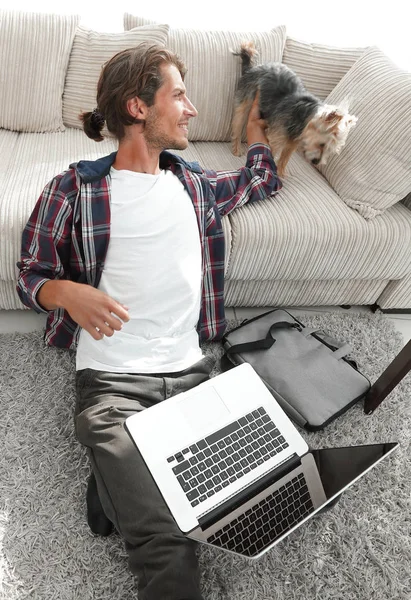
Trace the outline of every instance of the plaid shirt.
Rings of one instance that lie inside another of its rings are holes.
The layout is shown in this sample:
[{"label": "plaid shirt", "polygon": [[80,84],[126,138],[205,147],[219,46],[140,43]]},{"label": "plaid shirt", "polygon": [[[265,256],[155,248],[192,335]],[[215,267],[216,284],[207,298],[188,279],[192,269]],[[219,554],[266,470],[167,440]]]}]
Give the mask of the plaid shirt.
[{"label": "plaid shirt", "polygon": [[[21,259],[17,264],[19,271],[17,290],[22,303],[38,312],[48,313],[45,337],[46,344],[74,349],[77,345],[80,329],[64,309],[46,311],[38,304],[36,297],[41,286],[50,279],[66,279],[98,287],[104,265],[110,237],[110,194],[111,184],[110,169],[116,157],[116,152],[95,161],[82,161],[70,165],[68,170],[53,178],[42,192],[23,232]],[[178,156],[164,151],[160,156],[160,168],[169,169],[179,178],[192,200],[199,228],[202,253],[202,301],[197,329],[201,341],[220,339],[226,327],[224,308],[224,261],[225,257],[224,238],[221,217],[246,203],[266,198],[281,187],[270,150],[267,145],[253,144],[248,151],[246,166],[236,171],[205,171],[196,163],[188,163]]]}]

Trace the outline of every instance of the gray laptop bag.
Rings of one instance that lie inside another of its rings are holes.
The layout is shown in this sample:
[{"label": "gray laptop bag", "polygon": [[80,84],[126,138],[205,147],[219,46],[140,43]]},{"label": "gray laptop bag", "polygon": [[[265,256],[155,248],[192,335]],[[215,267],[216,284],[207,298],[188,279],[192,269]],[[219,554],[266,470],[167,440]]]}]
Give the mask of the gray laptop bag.
[{"label": "gray laptop bag", "polygon": [[221,362],[223,371],[245,362],[250,363],[254,368],[285,412],[295,423],[311,431],[321,429],[365,396],[371,385],[367,377],[360,373],[355,362],[346,356],[352,351],[348,344],[336,340],[324,332],[316,329],[306,327],[285,309],[275,309],[249,320],[224,335],[223,340],[224,355]]}]

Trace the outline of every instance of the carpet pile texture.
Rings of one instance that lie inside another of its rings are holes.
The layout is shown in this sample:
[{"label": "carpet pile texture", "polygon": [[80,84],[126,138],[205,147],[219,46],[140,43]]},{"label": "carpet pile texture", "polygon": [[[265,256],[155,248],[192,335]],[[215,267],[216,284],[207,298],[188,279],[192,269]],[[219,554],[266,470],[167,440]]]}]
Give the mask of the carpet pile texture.
[{"label": "carpet pile texture", "polygon": [[[137,598],[136,583],[128,570],[126,554],[119,536],[114,534],[108,538],[94,537],[88,528],[85,515],[85,496],[89,467],[84,450],[75,440],[73,422],[75,359],[74,352],[44,347],[41,332],[0,335],[0,600],[129,600]],[[411,595],[411,480],[410,442],[411,422],[411,379],[408,375],[372,416],[365,416],[361,402],[319,433],[300,432],[312,448],[399,441],[401,445],[391,456],[356,483],[333,509],[304,525],[258,561],[250,561],[204,546],[199,548],[204,596],[207,600],[409,600]],[[361,371],[374,382],[402,347],[402,340],[385,314],[308,313],[299,319],[307,326],[317,326],[350,343]],[[205,352],[220,357],[223,350],[218,342],[203,346]]]}]

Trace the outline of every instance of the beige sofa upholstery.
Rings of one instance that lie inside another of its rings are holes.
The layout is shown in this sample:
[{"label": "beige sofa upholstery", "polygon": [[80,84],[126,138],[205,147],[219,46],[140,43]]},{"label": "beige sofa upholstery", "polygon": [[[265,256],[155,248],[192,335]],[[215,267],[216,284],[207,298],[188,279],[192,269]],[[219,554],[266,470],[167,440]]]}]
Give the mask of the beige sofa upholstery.
[{"label": "beige sofa upholstery", "polygon": [[[44,185],[73,161],[103,156],[116,149],[116,142],[110,137],[98,144],[86,137],[75,117],[77,111],[94,109],[94,96],[85,82],[96,82],[101,64],[118,51],[145,39],[161,43],[180,53],[189,68],[186,83],[189,95],[199,110],[198,122],[190,129],[190,146],[181,155],[211,169],[236,169],[244,164],[244,157],[233,157],[230,146],[230,124],[234,91],[240,74],[239,59],[231,54],[243,39],[255,39],[262,61],[281,60],[301,76],[308,89],[323,99],[348,87],[353,90],[352,103],[362,110],[350,78],[380,55],[378,49],[332,47],[304,42],[287,37],[285,27],[273,25],[264,32],[228,32],[173,29],[166,24],[151,23],[132,15],[124,15],[125,33],[100,34],[78,27],[78,18],[71,16],[45,21],[28,14],[1,12],[0,41],[6,26],[10,44],[16,31],[16,43],[21,44],[22,35],[33,35],[33,25],[49,33],[52,41],[58,26],[66,32],[53,85],[57,85],[59,69],[64,68],[66,74],[60,92],[62,99],[56,119],[39,132],[39,113],[34,124],[11,119],[9,104],[5,116],[0,107],[0,188],[0,309],[24,308],[15,290],[22,229]],[[361,149],[355,139],[362,140],[361,116],[343,151],[329,166],[331,175],[306,163],[297,153],[290,160],[282,191],[258,204],[244,206],[223,219],[226,241],[226,305],[233,306],[376,304],[385,309],[411,309],[411,167],[403,147],[411,137],[411,122],[404,123],[405,132],[398,147],[387,131],[380,140],[381,120],[379,108],[369,105],[366,115],[367,137],[375,134],[374,152],[385,152],[390,168],[389,177],[375,178],[377,204],[373,208],[373,194],[367,194],[367,203],[354,208],[345,183],[352,181],[354,190],[358,172],[366,178],[375,166],[371,156],[350,165],[350,155],[361,156]],[[410,75],[388,66],[395,75],[395,91],[402,105],[411,104],[411,93],[408,82]],[[30,91],[15,77],[9,76],[16,105]],[[338,186],[344,188],[340,195],[330,183],[337,172]],[[32,72],[39,68],[36,52],[31,54]],[[35,93],[46,95],[50,90],[36,86]],[[393,94],[389,76],[386,95]],[[372,74],[367,85],[373,86]]]}]

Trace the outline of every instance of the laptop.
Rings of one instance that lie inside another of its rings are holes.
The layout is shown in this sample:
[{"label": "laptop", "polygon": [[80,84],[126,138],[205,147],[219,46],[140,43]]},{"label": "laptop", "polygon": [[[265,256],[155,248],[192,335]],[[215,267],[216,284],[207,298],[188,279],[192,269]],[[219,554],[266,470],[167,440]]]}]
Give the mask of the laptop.
[{"label": "laptop", "polygon": [[193,388],[126,419],[125,426],[146,463],[180,530],[190,538],[250,558],[258,558],[297,528],[339,497],[341,493],[392,452],[399,444],[393,443],[309,451],[308,445],[276,401],[251,365],[244,363]]}]

